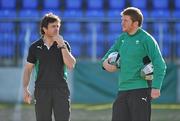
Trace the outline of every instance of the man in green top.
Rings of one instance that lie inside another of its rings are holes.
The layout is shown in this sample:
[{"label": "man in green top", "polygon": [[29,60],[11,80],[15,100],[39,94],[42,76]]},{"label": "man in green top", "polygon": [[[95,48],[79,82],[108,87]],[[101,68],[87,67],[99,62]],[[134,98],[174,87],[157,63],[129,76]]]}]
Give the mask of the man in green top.
[{"label": "man in green top", "polygon": [[[151,113],[151,99],[157,99],[160,95],[160,91],[163,79],[165,75],[166,69],[166,65],[164,60],[162,57],[160,50],[156,41],[151,35],[141,28],[143,20],[143,16],[141,12],[138,8],[132,7],[128,7],[121,12],[122,20],[121,24],[123,33],[118,37],[115,43],[109,50],[103,58],[103,68],[109,72],[113,72],[118,71],[119,73],[118,88],[119,91],[118,96],[113,105],[112,121],[150,121]],[[152,83],[150,88],[148,85],[148,80],[147,80],[141,76],[141,69],[144,67],[143,58],[148,56],[152,63],[153,67],[153,78]],[[120,55],[120,60],[118,64],[120,66],[119,70],[116,65],[112,65],[109,61],[110,61],[109,54],[113,52],[118,52]]]}]

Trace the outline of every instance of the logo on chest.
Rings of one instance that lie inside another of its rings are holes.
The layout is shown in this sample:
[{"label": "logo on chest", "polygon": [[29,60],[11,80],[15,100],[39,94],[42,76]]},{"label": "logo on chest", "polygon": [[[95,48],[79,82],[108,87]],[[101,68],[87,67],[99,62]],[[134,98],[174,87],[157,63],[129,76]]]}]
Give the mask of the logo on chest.
[{"label": "logo on chest", "polygon": [[37,48],[42,50],[42,46],[39,46],[38,44]]},{"label": "logo on chest", "polygon": [[137,39],[135,43],[138,44],[141,42],[138,40]]},{"label": "logo on chest", "polygon": [[122,40],[122,43],[124,43],[124,40]]}]

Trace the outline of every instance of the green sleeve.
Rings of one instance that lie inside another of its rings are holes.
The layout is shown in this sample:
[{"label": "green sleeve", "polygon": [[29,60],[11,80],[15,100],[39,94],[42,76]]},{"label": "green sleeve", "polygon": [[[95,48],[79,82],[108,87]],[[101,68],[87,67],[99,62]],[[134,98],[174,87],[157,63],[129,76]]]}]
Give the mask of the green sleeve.
[{"label": "green sleeve", "polygon": [[117,51],[119,51],[119,49],[121,42],[121,37],[119,36],[116,40],[115,42],[107,52],[104,57],[103,57],[101,61],[101,66],[102,64],[107,58],[110,53]]},{"label": "green sleeve", "polygon": [[161,88],[162,84],[166,71],[166,65],[161,53],[159,47],[157,43],[153,37],[150,36],[146,38],[145,43],[145,50],[146,50],[148,55],[152,62],[154,70],[153,75],[152,88],[162,89]]}]

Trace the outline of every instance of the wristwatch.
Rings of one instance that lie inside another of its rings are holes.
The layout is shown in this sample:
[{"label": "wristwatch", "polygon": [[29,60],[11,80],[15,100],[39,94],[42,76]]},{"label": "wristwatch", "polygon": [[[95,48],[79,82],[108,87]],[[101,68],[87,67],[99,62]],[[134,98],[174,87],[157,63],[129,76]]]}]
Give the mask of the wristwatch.
[{"label": "wristwatch", "polygon": [[62,45],[57,47],[60,49],[66,49],[66,45],[64,44]]}]

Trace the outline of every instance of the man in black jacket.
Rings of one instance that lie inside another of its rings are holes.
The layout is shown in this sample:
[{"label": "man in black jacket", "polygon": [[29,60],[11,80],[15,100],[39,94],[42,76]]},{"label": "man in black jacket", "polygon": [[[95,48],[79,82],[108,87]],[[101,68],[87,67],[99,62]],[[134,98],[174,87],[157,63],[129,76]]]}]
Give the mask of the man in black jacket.
[{"label": "man in black jacket", "polygon": [[26,103],[30,103],[31,99],[31,95],[28,89],[28,87],[32,70],[35,68],[36,72],[35,93],[34,91],[35,101],[35,107],[36,117],[37,121],[52,121],[52,112],[54,112],[54,116],[56,121],[68,121],[70,116],[70,112],[69,91],[68,86],[66,81],[67,77],[66,68],[73,69],[75,65],[76,61],[71,52],[70,46],[67,42],[63,40],[62,36],[59,35],[59,31],[61,23],[61,21],[59,17],[51,13],[47,13],[42,19],[40,25],[40,31],[42,36],[39,40],[32,43],[29,49],[27,60],[24,71],[23,81],[24,101]]}]

